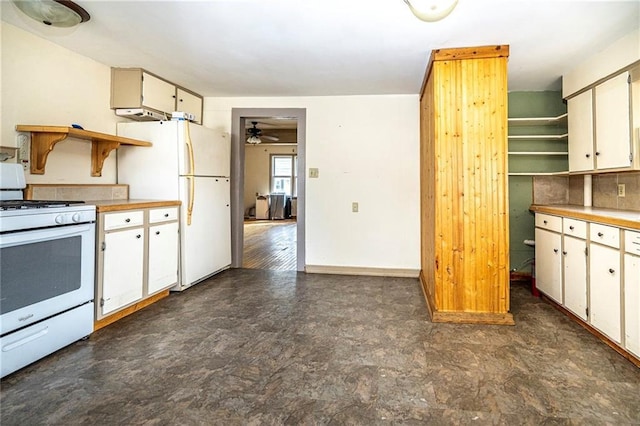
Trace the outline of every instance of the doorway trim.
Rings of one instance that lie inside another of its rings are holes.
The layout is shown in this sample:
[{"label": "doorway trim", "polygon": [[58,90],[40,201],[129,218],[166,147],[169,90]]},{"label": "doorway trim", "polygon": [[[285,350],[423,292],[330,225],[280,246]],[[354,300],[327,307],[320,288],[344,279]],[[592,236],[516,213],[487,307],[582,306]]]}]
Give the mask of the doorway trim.
[{"label": "doorway trim", "polygon": [[298,183],[296,228],[297,236],[297,242],[296,255],[297,271],[305,272],[305,220],[306,166],[306,108],[232,108],[231,139],[231,240],[232,268],[241,268],[243,259],[244,231],[244,183],[245,161],[245,121],[253,119],[275,117],[295,118],[297,122]]}]

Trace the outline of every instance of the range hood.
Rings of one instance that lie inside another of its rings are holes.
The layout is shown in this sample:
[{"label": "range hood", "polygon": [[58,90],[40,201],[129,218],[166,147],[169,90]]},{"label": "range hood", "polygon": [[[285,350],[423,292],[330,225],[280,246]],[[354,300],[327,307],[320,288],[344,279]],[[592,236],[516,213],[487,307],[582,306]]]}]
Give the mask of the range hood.
[{"label": "range hood", "polygon": [[171,118],[166,115],[162,113],[152,110],[141,108],[134,108],[130,109],[123,108],[114,110],[116,115],[138,121],[157,121],[168,120]]}]

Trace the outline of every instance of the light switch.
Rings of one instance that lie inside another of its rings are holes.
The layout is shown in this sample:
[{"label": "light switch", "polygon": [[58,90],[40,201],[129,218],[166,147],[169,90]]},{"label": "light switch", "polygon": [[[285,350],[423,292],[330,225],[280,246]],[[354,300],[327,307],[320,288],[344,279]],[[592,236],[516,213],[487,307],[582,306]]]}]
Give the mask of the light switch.
[{"label": "light switch", "polygon": [[359,206],[358,202],[352,202],[352,212],[357,213],[359,210]]},{"label": "light switch", "polygon": [[319,176],[319,169],[317,168],[309,168],[309,178],[318,178]]}]

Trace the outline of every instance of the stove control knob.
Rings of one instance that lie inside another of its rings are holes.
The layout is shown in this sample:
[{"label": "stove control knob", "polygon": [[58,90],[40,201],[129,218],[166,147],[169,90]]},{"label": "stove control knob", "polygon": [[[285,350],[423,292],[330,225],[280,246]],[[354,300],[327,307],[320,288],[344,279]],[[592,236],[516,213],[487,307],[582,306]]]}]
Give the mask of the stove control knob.
[{"label": "stove control knob", "polygon": [[80,213],[74,213],[72,217],[72,221],[75,223],[76,223],[80,222],[82,218]]},{"label": "stove control knob", "polygon": [[62,215],[57,215],[54,220],[56,224],[64,224],[64,216]]}]

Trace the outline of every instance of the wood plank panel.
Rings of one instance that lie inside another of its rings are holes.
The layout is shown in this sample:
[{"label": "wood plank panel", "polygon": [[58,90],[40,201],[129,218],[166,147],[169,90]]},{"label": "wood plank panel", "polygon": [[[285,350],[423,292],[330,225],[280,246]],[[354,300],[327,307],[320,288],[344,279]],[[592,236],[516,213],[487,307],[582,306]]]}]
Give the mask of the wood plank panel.
[{"label": "wood plank panel", "polygon": [[[432,54],[421,100],[421,147],[422,267],[421,280],[433,320],[463,322],[513,323],[509,308],[507,169],[507,62],[508,46],[493,48],[469,48],[458,55],[452,51],[443,57],[439,51]],[[481,50],[481,55],[468,55]]]},{"label": "wood plank panel", "polygon": [[245,222],[244,229],[244,237],[243,268],[254,269],[279,270],[296,270],[297,265],[296,246],[296,220],[278,220],[276,221],[253,221]]}]

